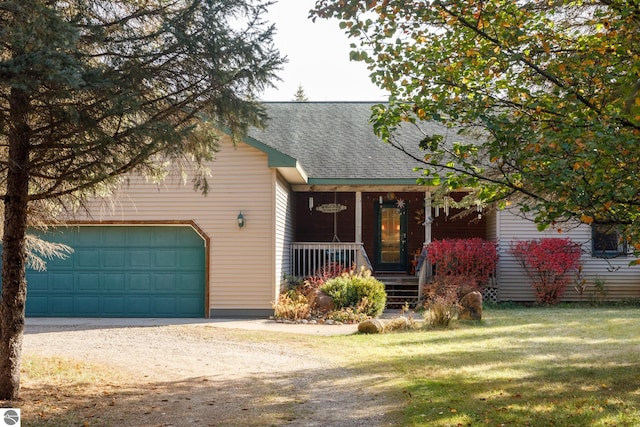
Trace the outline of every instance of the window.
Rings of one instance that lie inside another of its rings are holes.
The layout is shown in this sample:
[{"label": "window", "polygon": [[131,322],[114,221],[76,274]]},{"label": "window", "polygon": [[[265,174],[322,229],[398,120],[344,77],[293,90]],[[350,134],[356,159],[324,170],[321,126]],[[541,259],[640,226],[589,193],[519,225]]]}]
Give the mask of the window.
[{"label": "window", "polygon": [[621,255],[626,255],[627,251],[626,242],[622,237],[619,231],[615,225],[607,224],[592,224],[592,256],[597,257],[613,257]]}]

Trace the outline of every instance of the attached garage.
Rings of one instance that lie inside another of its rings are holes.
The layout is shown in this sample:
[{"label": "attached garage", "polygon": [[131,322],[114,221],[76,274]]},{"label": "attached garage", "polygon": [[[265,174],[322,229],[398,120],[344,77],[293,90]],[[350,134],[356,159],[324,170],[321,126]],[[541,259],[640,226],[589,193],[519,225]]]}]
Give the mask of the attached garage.
[{"label": "attached garage", "polygon": [[205,244],[203,239],[191,226],[96,226],[85,225],[54,230],[47,233],[46,240],[64,243],[75,249],[68,259],[55,259],[47,262],[47,270],[43,272],[28,270],[26,315],[34,317],[204,317],[206,310],[206,279]]}]

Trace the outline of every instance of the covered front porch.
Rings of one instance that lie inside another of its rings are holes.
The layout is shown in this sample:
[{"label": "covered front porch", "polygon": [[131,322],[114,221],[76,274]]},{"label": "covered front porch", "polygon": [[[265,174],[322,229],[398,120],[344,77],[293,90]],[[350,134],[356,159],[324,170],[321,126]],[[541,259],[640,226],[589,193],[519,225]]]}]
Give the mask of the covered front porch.
[{"label": "covered front porch", "polygon": [[[419,258],[424,245],[436,239],[478,237],[487,238],[487,220],[479,215],[461,218],[457,215],[461,210],[433,201],[431,192],[421,187],[419,192],[413,188],[379,189],[328,191],[300,191],[295,193],[295,241],[290,244],[289,266],[291,275],[298,278],[321,276],[323,272],[338,265],[344,268],[365,268],[385,284],[390,307],[416,303],[421,299],[421,287],[430,277],[431,269],[428,263],[421,263],[422,271],[417,270]],[[450,195],[460,200],[464,194],[460,193]]]}]

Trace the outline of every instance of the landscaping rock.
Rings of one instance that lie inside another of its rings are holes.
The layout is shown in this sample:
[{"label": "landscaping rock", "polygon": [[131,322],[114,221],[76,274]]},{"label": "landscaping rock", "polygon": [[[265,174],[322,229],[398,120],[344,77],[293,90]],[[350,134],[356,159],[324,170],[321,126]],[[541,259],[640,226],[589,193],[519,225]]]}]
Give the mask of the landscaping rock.
[{"label": "landscaping rock", "polygon": [[324,314],[328,313],[334,309],[334,304],[332,298],[328,295],[319,289],[313,289],[307,296],[308,304],[311,310]]},{"label": "landscaping rock", "polygon": [[405,330],[410,329],[411,323],[408,318],[402,316],[398,316],[400,317],[395,317],[387,321],[385,325],[385,329],[388,333],[390,331]]},{"label": "landscaping rock", "polygon": [[358,332],[362,333],[371,334],[376,334],[384,332],[384,327],[382,323],[377,319],[369,319],[362,322],[358,324]]},{"label": "landscaping rock", "polygon": [[465,295],[460,301],[460,305],[461,307],[458,316],[458,320],[481,320],[482,316],[482,294],[476,290]]}]

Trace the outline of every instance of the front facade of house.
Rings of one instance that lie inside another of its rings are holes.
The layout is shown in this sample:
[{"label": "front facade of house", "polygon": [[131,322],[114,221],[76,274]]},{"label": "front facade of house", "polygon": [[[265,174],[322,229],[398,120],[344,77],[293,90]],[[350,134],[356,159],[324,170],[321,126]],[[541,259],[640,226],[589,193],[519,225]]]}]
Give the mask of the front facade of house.
[{"label": "front facade of house", "polygon": [[[211,163],[210,192],[205,196],[195,191],[177,170],[159,185],[134,177],[109,200],[94,200],[86,213],[71,220],[74,225],[50,234],[50,239],[67,242],[76,250],[70,259],[50,262],[47,272],[28,272],[27,316],[138,317],[264,317],[273,313],[273,306],[285,276],[305,274],[329,261],[353,262],[370,267],[374,273],[391,273],[415,276],[416,257],[425,242],[445,238],[480,237],[498,242],[501,257],[496,276],[496,291],[498,300],[531,301],[534,296],[521,269],[508,254],[508,240],[540,237],[534,225],[507,211],[485,212],[459,219],[454,209],[432,200],[431,189],[416,184],[415,165],[406,156],[381,143],[370,131],[368,120],[371,103],[276,103],[267,105],[271,120],[266,130],[254,130],[235,147],[225,136],[215,162]],[[603,277],[610,288],[609,298],[639,297],[640,275],[621,258],[603,261],[585,256],[587,278]],[[588,242],[590,234],[581,227],[566,234]],[[417,139],[418,135],[406,134],[407,146]],[[569,292],[567,299],[578,298]]]}]

